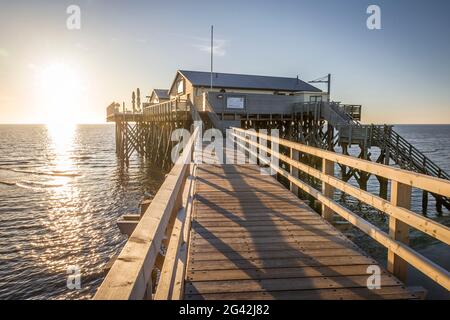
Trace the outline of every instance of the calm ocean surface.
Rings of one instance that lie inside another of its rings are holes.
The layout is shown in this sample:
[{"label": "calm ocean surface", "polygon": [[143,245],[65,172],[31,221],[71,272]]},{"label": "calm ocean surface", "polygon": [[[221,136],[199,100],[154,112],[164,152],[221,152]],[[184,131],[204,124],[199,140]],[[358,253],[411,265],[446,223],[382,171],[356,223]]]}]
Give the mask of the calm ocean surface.
[{"label": "calm ocean surface", "polygon": [[[116,219],[124,213],[136,212],[139,201],[147,194],[154,195],[164,179],[164,172],[157,168],[148,167],[137,158],[132,159],[129,170],[122,168],[116,159],[114,141],[114,127],[110,125],[82,125],[71,127],[48,127],[41,125],[0,125],[0,299],[58,299],[91,298],[103,277],[102,268],[111,256],[120,250],[126,240],[116,226]],[[450,172],[450,125],[436,126],[396,126],[396,130],[445,170]],[[78,266],[81,271],[82,290],[69,290],[66,285],[69,266]],[[413,243],[424,250],[433,245],[431,240],[417,236]],[[448,214],[444,209],[444,217],[437,217],[432,211],[430,217],[448,225]],[[420,213],[420,194],[414,194],[413,209]],[[361,241],[361,247],[370,246],[362,235],[354,234],[355,242]],[[370,179],[369,191],[378,187],[376,183]],[[361,208],[362,214],[377,215],[372,211]],[[373,254],[377,256],[377,250],[373,248]],[[430,203],[430,210],[435,210]]]},{"label": "calm ocean surface", "polygon": [[[71,128],[49,128],[37,125],[0,125],[0,182],[0,236],[0,299],[24,298],[29,299],[56,298],[90,298],[103,278],[102,268],[108,260],[127,240],[118,230],[115,220],[124,213],[137,211],[138,203],[146,193],[155,194],[164,178],[164,173],[157,169],[146,167],[137,159],[131,161],[129,170],[122,169],[115,158],[114,125],[82,125]],[[79,266],[82,276],[82,290],[68,290],[66,284],[68,266]]]}]

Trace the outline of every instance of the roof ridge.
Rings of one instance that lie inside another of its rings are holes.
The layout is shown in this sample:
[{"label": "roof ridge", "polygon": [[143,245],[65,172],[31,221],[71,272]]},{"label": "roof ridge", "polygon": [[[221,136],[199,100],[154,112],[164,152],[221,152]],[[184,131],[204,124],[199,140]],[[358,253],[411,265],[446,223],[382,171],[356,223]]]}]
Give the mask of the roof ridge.
[{"label": "roof ridge", "polygon": [[[270,90],[296,92],[304,91],[319,92],[323,92],[318,88],[313,86],[307,82],[300,80],[297,76],[296,78],[273,76],[227,73],[217,72],[213,72],[213,84],[212,82],[213,87],[246,88],[257,90]],[[210,72],[202,71],[178,70],[176,74],[180,74],[191,81],[193,85],[206,86],[211,86]]]},{"label": "roof ridge", "polygon": [[[264,75],[254,74],[233,73],[221,72],[215,72],[214,70],[213,75],[214,73],[221,74],[230,75],[249,76],[261,77],[276,78],[290,79],[297,80],[297,77],[277,76]],[[204,71],[190,70],[180,70],[182,69],[178,70],[182,73],[185,72],[190,72],[205,73],[209,74],[212,72],[208,71]],[[299,80],[305,82],[306,84],[306,81],[304,81],[299,78]]]}]

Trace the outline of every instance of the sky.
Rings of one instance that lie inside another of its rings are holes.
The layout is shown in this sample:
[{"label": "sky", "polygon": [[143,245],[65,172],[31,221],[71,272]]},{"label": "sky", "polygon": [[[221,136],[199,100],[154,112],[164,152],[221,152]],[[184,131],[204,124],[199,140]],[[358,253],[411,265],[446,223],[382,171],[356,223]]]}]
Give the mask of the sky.
[{"label": "sky", "polygon": [[[210,24],[215,26],[215,71],[223,72],[294,77],[307,81],[332,73],[332,100],[363,105],[363,122],[384,124],[423,123],[450,123],[450,0],[418,1],[413,0],[367,1],[362,0],[260,1],[132,1],[98,0],[70,1],[18,0],[12,1],[0,0],[0,123],[42,123],[67,117],[79,123],[105,123],[105,107],[113,101],[130,103],[132,90],[139,87],[143,94],[149,94],[152,88],[169,88],[177,69],[209,71],[209,40]],[[369,30],[365,24],[369,15],[366,11],[369,5],[378,5],[381,10],[381,30]],[[78,5],[81,10],[81,29],[69,30],[65,24],[70,15],[65,11],[69,5]]]}]

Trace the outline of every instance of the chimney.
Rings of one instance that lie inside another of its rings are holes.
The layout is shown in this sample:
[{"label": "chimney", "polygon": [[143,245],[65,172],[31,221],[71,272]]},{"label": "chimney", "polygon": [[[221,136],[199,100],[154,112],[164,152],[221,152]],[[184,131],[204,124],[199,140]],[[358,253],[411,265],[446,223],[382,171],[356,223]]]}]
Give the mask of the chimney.
[{"label": "chimney", "polygon": [[299,84],[299,77],[298,74],[296,80],[297,84]]}]

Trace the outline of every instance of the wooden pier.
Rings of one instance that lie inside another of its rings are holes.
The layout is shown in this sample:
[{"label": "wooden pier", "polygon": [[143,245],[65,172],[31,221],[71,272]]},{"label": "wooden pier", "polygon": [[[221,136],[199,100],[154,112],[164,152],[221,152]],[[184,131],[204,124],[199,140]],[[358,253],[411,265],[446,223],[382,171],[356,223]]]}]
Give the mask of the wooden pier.
[{"label": "wooden pier", "polygon": [[135,152],[141,157],[167,170],[171,168],[170,153],[172,148],[171,137],[172,132],[178,128],[189,128],[196,116],[192,113],[196,112],[191,106],[189,101],[178,99],[174,99],[169,101],[151,106],[147,106],[140,112],[126,112],[125,107],[120,110],[120,105],[116,103],[112,103],[107,109],[107,121],[115,123],[116,130],[115,134],[116,144],[116,152],[122,164],[128,165],[131,155]]},{"label": "wooden pier", "polygon": [[[250,94],[244,95],[248,102],[248,109],[241,111],[227,110],[223,106],[223,101],[235,94],[217,93],[204,93],[202,107],[194,104],[191,100],[179,97],[157,104],[145,105],[141,112],[128,112],[116,102],[107,107],[107,120],[116,124],[116,149],[119,159],[123,165],[128,165],[130,157],[134,153],[156,165],[168,170],[171,166],[170,153],[174,144],[171,140],[172,131],[178,128],[190,129],[194,121],[201,121],[204,128],[216,128],[223,131],[230,126],[234,126],[246,129],[265,130],[277,129],[281,138],[326,150],[339,152],[348,156],[350,147],[356,149],[358,158],[388,165],[393,164],[401,168],[432,176],[450,181],[450,176],[430,159],[397,133],[388,125],[364,125],[358,122],[361,117],[361,106],[324,102],[312,102],[296,103],[294,98],[287,96],[273,96],[265,94]],[[344,165],[339,165],[343,181],[356,180],[362,190],[366,190],[371,173],[353,169]],[[431,192],[438,214],[442,214],[444,207],[450,211],[450,199]],[[379,194],[383,199],[388,199],[388,180],[376,174],[379,185]],[[310,164],[319,169],[322,162],[317,162],[313,156],[305,154],[302,161]],[[429,198],[429,193],[424,190],[422,202],[423,214],[427,213]],[[372,148],[378,149],[376,159],[372,159]]]},{"label": "wooden pier", "polygon": [[[416,299],[424,296],[421,292],[405,287],[406,269],[409,264],[446,289],[450,291],[450,272],[420,254],[409,246],[409,231],[414,229],[448,245],[450,241],[450,229],[409,209],[412,187],[445,197],[450,197],[450,182],[445,180],[329,151],[239,128],[233,128],[233,144],[241,147],[246,157],[255,156],[260,164],[277,172],[276,176],[260,175],[261,167],[255,164],[210,164],[198,163],[199,132],[197,128],[150,205],[140,218],[131,223],[128,240],[96,294],[94,299],[378,299]],[[333,226],[336,216],[347,221],[388,249],[387,265],[384,269]],[[386,179],[391,183],[391,196],[387,200],[352,185],[335,176],[334,169],[338,164]],[[336,188],[385,213],[389,220],[389,231],[385,232],[335,201],[333,195]],[[300,189],[321,203],[321,217],[297,197]],[[323,166],[319,169],[299,161],[303,154],[320,159]],[[321,188],[317,189],[300,178],[302,173],[322,182]],[[371,288],[372,270],[380,269],[379,288]],[[262,150],[280,161],[281,167],[261,156]],[[290,181],[290,189],[285,188],[274,177]],[[217,157],[221,150],[203,157]],[[272,141],[267,147],[262,141]]]},{"label": "wooden pier", "polygon": [[[132,94],[132,112],[127,111],[124,104],[112,103],[107,109],[107,120],[116,124],[116,151],[122,165],[127,166],[133,152],[142,159],[171,172],[150,205],[138,215],[123,216],[118,223],[120,230],[129,236],[129,240],[116,259],[96,295],[96,299],[346,299],[415,299],[423,297],[423,290],[406,288],[407,268],[412,266],[446,289],[450,289],[450,272],[423,256],[409,246],[409,234],[413,230],[450,245],[450,229],[426,217],[430,194],[435,200],[437,214],[441,214],[444,208],[450,210],[450,176],[426,156],[387,125],[360,124],[362,106],[330,101],[330,95],[296,78],[272,77],[217,73],[212,78],[209,72],[178,70],[163,102],[147,101],[141,110],[139,92]],[[342,234],[334,225],[343,222],[359,229],[387,250],[387,266],[381,266]],[[384,214],[389,221],[388,230],[382,230],[346,207],[334,197],[337,191]],[[171,160],[172,150],[177,141],[171,141],[174,129],[188,129],[192,134],[175,165]],[[221,141],[223,133],[230,128],[227,144],[201,149],[203,132]],[[423,196],[423,215],[410,210],[411,194],[414,188],[420,190]],[[367,192],[367,185],[371,175],[379,181],[379,192]],[[259,174],[262,167],[272,170],[272,175]],[[355,148],[356,156],[349,156],[349,148]],[[236,162],[252,158],[252,162]]]}]

